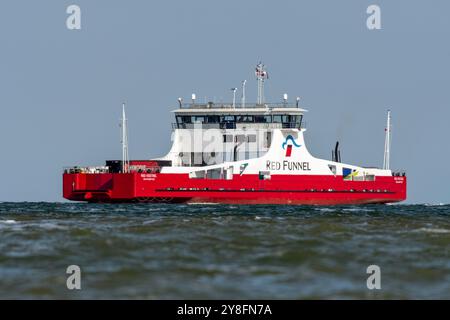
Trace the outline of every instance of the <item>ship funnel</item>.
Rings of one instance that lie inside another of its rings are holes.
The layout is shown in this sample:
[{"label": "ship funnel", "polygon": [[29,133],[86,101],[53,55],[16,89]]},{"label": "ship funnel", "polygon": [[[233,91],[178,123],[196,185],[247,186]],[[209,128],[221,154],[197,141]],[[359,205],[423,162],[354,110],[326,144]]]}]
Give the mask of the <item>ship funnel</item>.
[{"label": "ship funnel", "polygon": [[341,162],[341,157],[339,147],[339,141],[337,141],[335,147],[335,148],[332,152],[332,161],[337,162]]}]

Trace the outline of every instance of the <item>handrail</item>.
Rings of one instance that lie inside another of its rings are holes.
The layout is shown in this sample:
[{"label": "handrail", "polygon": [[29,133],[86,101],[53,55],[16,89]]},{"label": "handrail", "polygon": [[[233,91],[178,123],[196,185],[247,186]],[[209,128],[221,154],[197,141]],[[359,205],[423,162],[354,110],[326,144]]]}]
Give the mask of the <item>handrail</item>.
[{"label": "handrail", "polygon": [[109,171],[109,167],[105,166],[74,166],[70,167],[63,167],[63,172],[66,173],[108,173]]},{"label": "handrail", "polygon": [[[180,104],[180,109],[237,109],[235,110],[242,109],[241,104],[237,104],[234,108],[232,103],[224,102],[215,103],[215,102],[202,103],[198,103],[192,102],[194,103],[184,103]],[[245,109],[260,108],[269,108],[267,109],[276,108],[301,108],[296,104],[279,102],[281,103],[266,103],[262,104],[252,103],[245,103]]]},{"label": "handrail", "polygon": [[[272,122],[268,123],[248,122],[228,122],[206,123],[200,123],[202,129],[236,129],[237,125],[242,126],[248,125],[251,129],[253,124],[255,129],[270,129],[268,128],[275,129],[287,129],[304,128],[306,124],[303,120],[300,124],[296,122]],[[172,129],[194,129],[199,124],[189,123],[172,123]]]}]

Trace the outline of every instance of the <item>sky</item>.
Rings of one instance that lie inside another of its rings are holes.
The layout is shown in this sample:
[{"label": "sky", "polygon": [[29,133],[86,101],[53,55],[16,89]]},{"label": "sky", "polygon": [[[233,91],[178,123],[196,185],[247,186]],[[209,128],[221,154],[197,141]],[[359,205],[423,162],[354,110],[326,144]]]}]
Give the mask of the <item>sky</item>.
[{"label": "sky", "polygon": [[[129,130],[129,150],[131,159],[146,159],[166,154],[170,147],[173,116],[170,111],[176,108],[178,96],[188,100],[194,91],[198,100],[232,100],[230,88],[239,87],[242,80],[247,79],[246,101],[256,101],[255,64],[261,60],[267,67],[271,78],[266,83],[265,97],[268,102],[281,101],[284,92],[292,99],[301,96],[301,106],[309,110],[305,117],[307,129],[305,137],[310,152],[317,157],[329,159],[336,140],[340,141],[342,162],[358,165],[381,166],[383,161],[384,133],[387,108],[392,111],[391,169],[406,170],[408,178],[408,203],[450,203],[450,174],[447,163],[449,158],[450,74],[450,2],[417,0],[377,1],[372,0],[248,1],[229,0],[225,1],[195,0],[190,1],[60,0],[2,0],[0,7],[0,201],[62,201],[62,167],[74,165],[102,165],[105,159],[121,159],[119,122],[122,102],[126,101]],[[68,5],[77,4],[81,10],[81,30],[69,30],[66,25]],[[381,29],[369,30],[366,23],[368,6],[377,4],[381,11]]]}]

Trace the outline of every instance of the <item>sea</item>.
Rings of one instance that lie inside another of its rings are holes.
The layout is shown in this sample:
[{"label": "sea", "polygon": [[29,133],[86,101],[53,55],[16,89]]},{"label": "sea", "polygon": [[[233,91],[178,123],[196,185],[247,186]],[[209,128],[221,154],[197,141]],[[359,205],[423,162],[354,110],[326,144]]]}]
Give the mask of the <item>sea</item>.
[{"label": "sea", "polygon": [[379,205],[326,207],[320,206],[303,206],[184,204],[109,204],[0,202],[0,299],[450,299],[450,205]]}]

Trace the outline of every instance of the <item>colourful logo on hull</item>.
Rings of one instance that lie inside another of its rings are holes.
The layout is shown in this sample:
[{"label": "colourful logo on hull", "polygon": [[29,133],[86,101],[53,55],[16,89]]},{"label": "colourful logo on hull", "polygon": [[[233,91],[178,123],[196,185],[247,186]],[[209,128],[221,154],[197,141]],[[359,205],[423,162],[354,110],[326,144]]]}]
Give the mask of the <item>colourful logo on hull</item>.
[{"label": "colourful logo on hull", "polygon": [[[290,157],[292,152],[292,146],[299,147],[302,145],[297,144],[295,140],[292,136],[293,135],[288,135],[282,145],[282,149],[287,151],[286,152],[285,155],[286,157]],[[289,143],[290,142],[292,143]]]}]

